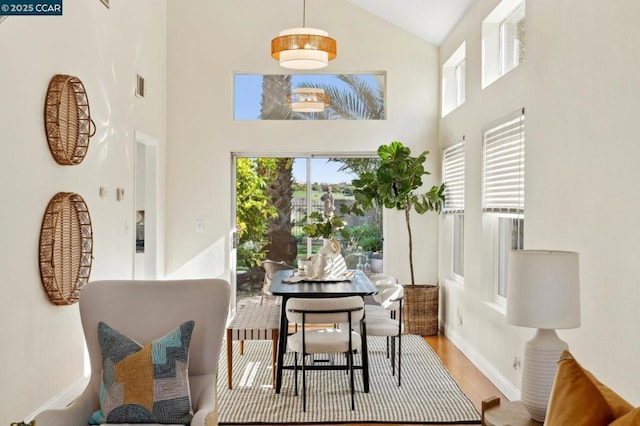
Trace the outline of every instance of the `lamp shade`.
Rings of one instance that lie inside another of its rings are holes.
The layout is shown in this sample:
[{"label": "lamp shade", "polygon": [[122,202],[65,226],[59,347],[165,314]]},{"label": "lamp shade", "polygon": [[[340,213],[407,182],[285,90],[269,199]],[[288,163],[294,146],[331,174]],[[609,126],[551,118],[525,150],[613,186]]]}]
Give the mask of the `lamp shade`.
[{"label": "lamp shade", "polygon": [[305,88],[295,88],[288,97],[288,103],[291,105],[292,111],[297,112],[309,113],[310,112],[322,112],[329,103],[329,97],[322,88],[303,87]]},{"label": "lamp shade", "polygon": [[580,309],[579,268],[578,253],[563,251],[539,250],[515,250],[511,252],[507,285],[507,322],[519,326],[543,329],[563,329],[576,328],[580,326]]},{"label": "lamp shade", "polygon": [[271,43],[271,53],[273,58],[279,60],[280,66],[291,69],[306,70],[323,68],[328,65],[329,60],[333,60],[336,56],[336,41],[328,36],[327,32],[319,29],[311,28],[292,28],[280,32],[279,37],[274,38]]}]

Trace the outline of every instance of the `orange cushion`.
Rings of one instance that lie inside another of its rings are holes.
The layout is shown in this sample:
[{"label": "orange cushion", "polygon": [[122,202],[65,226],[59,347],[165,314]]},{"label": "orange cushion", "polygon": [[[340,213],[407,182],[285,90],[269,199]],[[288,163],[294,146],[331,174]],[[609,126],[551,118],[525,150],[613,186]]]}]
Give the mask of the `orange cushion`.
[{"label": "orange cushion", "polygon": [[601,383],[589,372],[583,369],[568,351],[564,351],[560,360],[551,394],[544,426],[590,426],[607,425],[617,418],[633,410],[632,406],[610,389]]},{"label": "orange cushion", "polygon": [[618,418],[609,425],[611,426],[635,426],[640,425],[640,407],[637,407],[626,414]]}]

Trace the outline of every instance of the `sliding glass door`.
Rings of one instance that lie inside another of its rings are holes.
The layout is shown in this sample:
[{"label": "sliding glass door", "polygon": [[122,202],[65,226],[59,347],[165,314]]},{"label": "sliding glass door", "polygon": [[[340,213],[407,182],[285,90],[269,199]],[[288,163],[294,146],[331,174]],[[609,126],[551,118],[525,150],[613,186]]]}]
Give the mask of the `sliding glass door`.
[{"label": "sliding glass door", "polygon": [[322,195],[331,190],[336,214],[342,216],[348,236],[337,237],[341,240],[343,255],[350,268],[360,268],[366,271],[380,272],[383,240],[382,210],[376,209],[366,212],[364,216],[339,213],[343,204],[350,207],[354,201],[352,182],[361,173],[374,167],[376,160],[375,155],[298,155],[291,157],[268,157],[260,155],[238,154],[234,157],[236,178],[235,205],[235,226],[236,230],[235,267],[237,299],[252,298],[261,300],[264,271],[261,265],[264,260],[280,261],[295,267],[298,259],[311,257],[321,246],[321,240],[308,238],[302,229],[313,211],[323,212],[324,207]]}]

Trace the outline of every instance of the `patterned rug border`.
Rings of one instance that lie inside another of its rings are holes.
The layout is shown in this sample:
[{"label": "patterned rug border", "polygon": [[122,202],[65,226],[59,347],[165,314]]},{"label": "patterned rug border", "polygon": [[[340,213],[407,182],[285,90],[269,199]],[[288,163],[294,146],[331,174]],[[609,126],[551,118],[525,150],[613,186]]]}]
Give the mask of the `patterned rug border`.
[{"label": "patterned rug border", "polygon": [[334,371],[308,371],[307,413],[302,412],[302,398],[293,396],[293,371],[284,371],[282,392],[278,395],[274,393],[271,384],[271,341],[245,341],[245,355],[239,355],[239,344],[234,342],[233,352],[234,390],[227,390],[227,371],[225,350],[221,353],[218,379],[219,423],[223,425],[263,425],[354,424],[362,423],[377,424],[420,424],[429,425],[480,424],[480,414],[473,404],[450,375],[441,361],[421,336],[403,335],[403,359],[402,386],[398,389],[395,375],[391,377],[391,369],[384,353],[384,338],[369,336],[371,389],[369,394],[362,393],[361,373],[356,371],[356,410],[351,412],[348,385],[348,375],[344,374],[344,380],[335,380],[341,373]]}]

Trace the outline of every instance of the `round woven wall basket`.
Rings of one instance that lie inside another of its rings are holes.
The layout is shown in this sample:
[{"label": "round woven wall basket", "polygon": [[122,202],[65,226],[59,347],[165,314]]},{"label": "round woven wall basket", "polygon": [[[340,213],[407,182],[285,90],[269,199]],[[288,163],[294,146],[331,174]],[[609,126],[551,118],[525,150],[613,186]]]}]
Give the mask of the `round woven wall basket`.
[{"label": "round woven wall basket", "polygon": [[44,288],[52,303],[59,305],[69,305],[78,301],[80,291],[89,280],[92,262],[93,237],[92,232],[91,218],[86,203],[79,194],[68,192],[60,192],[51,199],[44,214],[40,237],[40,270],[41,278]]},{"label": "round woven wall basket", "polygon": [[90,137],[94,135],[96,130],[95,125],[90,116],[89,101],[83,84],[77,77],[58,74],[51,79],[46,95],[44,112],[45,130],[50,150],[56,162],[62,165],[76,165],[82,162],[88,150]]}]

